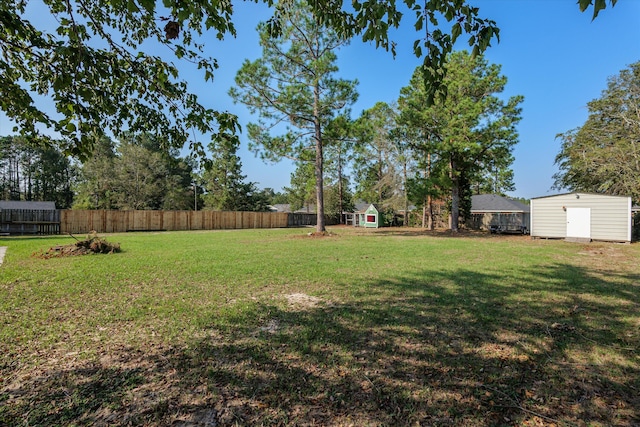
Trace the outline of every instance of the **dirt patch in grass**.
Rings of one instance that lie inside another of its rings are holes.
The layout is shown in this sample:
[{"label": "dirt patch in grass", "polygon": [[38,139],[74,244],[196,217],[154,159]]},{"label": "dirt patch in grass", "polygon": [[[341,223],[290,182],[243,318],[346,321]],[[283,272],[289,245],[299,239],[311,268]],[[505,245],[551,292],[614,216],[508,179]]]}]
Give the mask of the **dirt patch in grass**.
[{"label": "dirt patch in grass", "polygon": [[307,232],[307,233],[303,235],[298,235],[294,237],[309,239],[309,238],[314,239],[320,239],[336,237],[338,236],[337,234],[330,231],[318,232],[319,231],[315,231],[311,232]]},{"label": "dirt patch in grass", "polygon": [[630,244],[625,244],[605,242],[592,242],[592,243],[581,245],[576,262],[581,265],[602,273],[612,273],[616,275],[637,265],[637,260],[629,258],[629,254],[633,252],[633,248]]},{"label": "dirt patch in grass", "polygon": [[292,294],[285,295],[285,298],[288,302],[289,306],[295,309],[303,310],[312,308],[316,307],[324,301],[317,297],[308,295],[304,293],[294,293]]},{"label": "dirt patch in grass", "polygon": [[581,251],[579,251],[577,255],[581,255],[593,257],[606,258],[608,262],[624,261],[626,257],[625,252],[625,244],[607,243],[589,243],[591,244],[583,245]]}]

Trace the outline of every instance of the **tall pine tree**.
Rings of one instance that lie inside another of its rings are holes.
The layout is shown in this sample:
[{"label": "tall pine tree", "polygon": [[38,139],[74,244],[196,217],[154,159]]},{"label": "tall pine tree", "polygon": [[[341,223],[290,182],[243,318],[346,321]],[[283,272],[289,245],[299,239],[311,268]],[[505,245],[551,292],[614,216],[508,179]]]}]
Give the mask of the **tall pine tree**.
[{"label": "tall pine tree", "polygon": [[335,51],[347,42],[335,30],[321,26],[305,2],[280,2],[276,14],[281,32],[277,38],[271,36],[268,24],[260,24],[259,29],[263,56],[259,60],[245,62],[236,77],[236,86],[230,93],[235,101],[245,104],[252,113],[259,113],[260,122],[248,124],[248,131],[252,147],[266,159],[275,160],[289,158],[298,161],[313,161],[314,168],[317,214],[317,232],[325,232],[323,187],[324,183],[324,144],[323,131],[332,118],[357,99],[356,82],[334,78],[337,71]]},{"label": "tall pine tree", "polygon": [[206,192],[204,196],[205,206],[211,209],[223,211],[249,210],[247,200],[250,189],[244,182],[246,176],[242,174],[242,164],[237,152],[240,143],[236,137],[231,136],[227,138],[221,138],[209,145],[209,149],[212,154],[212,159],[203,174],[204,187]]},{"label": "tall pine tree", "polygon": [[522,96],[514,96],[505,101],[497,95],[504,91],[507,80],[500,72],[500,65],[490,64],[483,56],[473,56],[463,51],[452,53],[447,63],[447,74],[444,80],[447,90],[447,97],[430,105],[423,86],[425,82],[415,77],[421,74],[421,70],[417,69],[409,87],[403,89],[404,100],[400,102],[406,110],[407,121],[423,129],[421,136],[426,152],[431,152],[431,161],[441,163],[436,169],[444,166],[448,172],[447,179],[441,183],[449,189],[450,201],[450,226],[452,231],[458,232],[460,215],[467,213],[470,206],[471,182],[489,165],[506,165],[512,160],[511,151],[519,138],[515,126],[520,120]]}]

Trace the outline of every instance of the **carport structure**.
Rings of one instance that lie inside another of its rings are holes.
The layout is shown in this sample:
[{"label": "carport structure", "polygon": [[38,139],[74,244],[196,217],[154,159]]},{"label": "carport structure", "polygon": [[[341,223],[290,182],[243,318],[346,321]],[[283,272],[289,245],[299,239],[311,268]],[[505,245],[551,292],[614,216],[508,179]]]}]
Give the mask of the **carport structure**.
[{"label": "carport structure", "polygon": [[529,230],[530,216],[530,210],[529,205],[495,194],[472,195],[471,220],[471,228],[483,230],[489,230],[493,232],[510,233],[521,233],[526,234]]}]

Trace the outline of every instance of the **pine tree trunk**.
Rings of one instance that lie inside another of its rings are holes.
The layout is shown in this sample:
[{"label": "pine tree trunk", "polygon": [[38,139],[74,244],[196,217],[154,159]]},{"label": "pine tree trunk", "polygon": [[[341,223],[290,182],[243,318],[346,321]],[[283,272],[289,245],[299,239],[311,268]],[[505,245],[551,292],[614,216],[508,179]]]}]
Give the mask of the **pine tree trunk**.
[{"label": "pine tree trunk", "polygon": [[316,155],[315,166],[316,188],[317,218],[317,223],[316,232],[322,232],[326,231],[324,212],[323,182],[323,152],[320,134],[319,124],[316,128]]},{"label": "pine tree trunk", "polygon": [[[26,195],[25,200],[29,200],[29,201],[33,200],[32,176],[31,163],[31,158],[29,158],[27,166],[28,170],[27,174]],[[48,200],[44,194],[41,199],[44,201]]]},{"label": "pine tree trunk", "polygon": [[[427,200],[428,222],[427,226],[428,230],[433,231],[434,227],[433,214],[433,200],[431,195],[428,195]],[[431,166],[432,158],[430,152],[427,157],[427,177],[430,178],[431,172]]]},{"label": "pine tree trunk", "polygon": [[427,226],[428,230],[433,231],[434,227],[433,214],[433,201],[431,196],[429,195],[427,199],[428,222]]},{"label": "pine tree trunk", "polygon": [[408,199],[407,182],[408,178],[407,165],[407,161],[405,156],[404,159],[403,165],[404,197],[404,221],[403,226],[405,227],[409,226],[409,217],[408,206],[409,204]]},{"label": "pine tree trunk", "polygon": [[339,211],[339,223],[344,225],[343,216],[343,210],[344,212],[343,203],[343,194],[342,169],[342,160],[341,153],[338,153],[338,195],[339,201],[338,199]]},{"label": "pine tree trunk", "polygon": [[[426,228],[427,226],[427,212],[429,200],[429,199],[428,195],[424,200],[423,206],[422,219],[422,228]],[[423,177],[426,181],[429,175],[428,168],[428,163],[427,165],[423,171]],[[428,155],[428,159],[430,159],[430,155]]]},{"label": "pine tree trunk", "polygon": [[383,196],[382,191],[383,193],[383,187],[378,184],[382,181],[383,177],[383,164],[382,153],[379,149],[378,152],[378,162],[377,164],[378,168],[377,172],[378,186],[378,199],[375,203],[382,203]]},{"label": "pine tree trunk", "polygon": [[326,231],[324,211],[323,182],[323,155],[322,136],[320,120],[319,102],[320,98],[320,92],[319,83],[316,83],[314,90],[314,117],[315,139],[316,146],[315,147],[315,167],[316,187],[317,223],[316,230],[319,234]]},{"label": "pine tree trunk", "polygon": [[14,200],[19,200],[21,199],[20,180],[20,176],[18,159],[16,156],[15,165],[15,185],[14,196],[15,196]]},{"label": "pine tree trunk", "polygon": [[459,195],[460,191],[458,174],[457,173],[455,159],[454,161],[453,156],[450,161],[450,175],[452,182],[452,187],[451,194],[452,198],[451,202],[450,225],[451,231],[456,234],[459,230],[459,207],[460,199]]},{"label": "pine tree trunk", "polygon": [[426,199],[424,205],[423,203],[422,221],[422,228],[426,228],[427,226],[427,201]]}]

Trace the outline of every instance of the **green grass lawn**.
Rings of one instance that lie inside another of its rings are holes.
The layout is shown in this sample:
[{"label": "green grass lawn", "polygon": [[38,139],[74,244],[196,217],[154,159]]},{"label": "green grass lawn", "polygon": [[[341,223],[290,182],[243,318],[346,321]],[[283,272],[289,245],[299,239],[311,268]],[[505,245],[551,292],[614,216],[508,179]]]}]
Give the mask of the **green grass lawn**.
[{"label": "green grass lawn", "polygon": [[9,247],[0,272],[0,425],[174,425],[187,426],[270,425],[583,426],[640,426],[640,246],[605,243],[580,244],[515,237],[466,234],[459,236],[405,229],[361,230],[334,227],[332,237],[308,237],[308,229],[108,234],[106,240],[121,243],[122,253],[46,259],[33,256],[55,245],[75,242],[70,236],[0,238],[0,245]]}]

